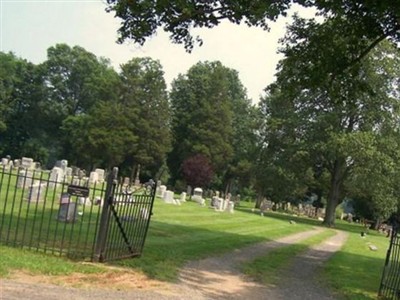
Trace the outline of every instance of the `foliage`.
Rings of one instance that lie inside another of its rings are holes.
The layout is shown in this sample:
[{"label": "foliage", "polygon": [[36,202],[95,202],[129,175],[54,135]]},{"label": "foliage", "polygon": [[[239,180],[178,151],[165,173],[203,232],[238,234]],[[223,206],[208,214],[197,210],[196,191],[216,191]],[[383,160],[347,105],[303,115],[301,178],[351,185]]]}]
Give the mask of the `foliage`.
[{"label": "foliage", "polygon": [[41,68],[23,59],[18,58],[12,53],[7,54],[0,52],[0,132],[0,152],[20,157],[29,154],[38,160],[44,160],[47,156],[47,151],[42,148],[42,142],[46,139],[47,135],[45,131],[48,127],[46,116],[43,112],[45,105],[43,100],[45,97],[43,86],[42,72]]},{"label": "foliage", "polygon": [[139,164],[143,167],[152,169],[154,174],[162,164],[166,157],[166,153],[169,152],[171,146],[170,121],[170,112],[166,88],[166,84],[163,75],[162,67],[159,62],[150,58],[135,58],[121,66],[121,100],[125,110],[130,110],[132,113],[130,118],[133,125],[133,133],[137,138],[137,143],[131,144],[126,153],[125,162],[131,166],[134,166]]},{"label": "foliage", "polygon": [[71,116],[64,120],[62,128],[63,132],[70,138],[73,150],[77,158],[76,163],[91,170],[94,166],[102,165],[108,168],[121,164],[127,152],[137,140],[137,136],[134,135],[130,111],[118,103],[111,103],[99,102],[92,109],[91,114],[76,116]]},{"label": "foliage", "polygon": [[[283,41],[284,45],[281,51],[285,54],[285,59],[280,62],[277,77],[277,82],[269,86],[260,107],[266,121],[261,129],[263,140],[260,165],[269,167],[271,172],[269,177],[275,190],[277,186],[274,176],[278,175],[290,186],[284,191],[287,196],[294,195],[317,183],[318,189],[323,189],[327,199],[327,212],[324,222],[328,225],[334,224],[334,210],[346,193],[345,185],[357,165],[365,165],[366,161],[373,162],[372,155],[367,151],[376,151],[375,157],[389,157],[387,161],[396,160],[396,153],[385,147],[370,147],[374,139],[383,134],[387,140],[395,139],[396,134],[390,134],[396,127],[398,116],[398,92],[393,90],[399,75],[398,50],[389,43],[383,43],[362,60],[350,66],[340,65],[342,58],[350,55],[347,37],[337,30],[347,28],[348,24],[345,18],[341,23],[334,20],[319,24],[312,20],[307,21],[296,17]],[[320,170],[320,175],[316,176],[316,165]]]},{"label": "foliage", "polygon": [[171,125],[174,138],[172,150],[168,160],[169,166],[174,180],[179,179],[179,170],[182,163],[185,159],[195,154],[202,154],[209,158],[212,166],[217,175],[222,175],[226,169],[227,164],[231,159],[233,154],[232,143],[231,145],[233,131],[232,124],[232,103],[230,74],[236,72],[225,67],[219,62],[206,62],[204,63],[199,63],[190,68],[186,75],[179,75],[172,84],[172,89],[170,94],[172,113],[172,121]]},{"label": "foliage", "polygon": [[211,182],[213,175],[213,171],[209,159],[205,156],[200,154],[196,154],[196,155],[189,157],[183,161],[181,168],[182,170],[183,178],[185,179],[186,183],[193,187],[205,187]]},{"label": "foliage", "polygon": [[399,19],[400,9],[398,2],[390,0],[382,0],[378,2],[373,0],[349,0],[327,1],[323,0],[307,1],[301,0],[289,1],[285,0],[273,1],[266,1],[258,0],[249,2],[229,1],[162,1],[146,0],[142,1],[114,0],[107,0],[108,6],[107,10],[114,12],[116,17],[121,18],[121,26],[118,31],[119,35],[119,43],[131,39],[135,42],[142,44],[148,39],[155,34],[158,28],[170,33],[172,41],[176,43],[183,43],[188,51],[191,51],[195,43],[202,44],[201,38],[191,36],[191,28],[201,27],[210,28],[218,26],[224,19],[236,24],[243,22],[250,26],[255,26],[268,29],[267,20],[275,21],[279,16],[285,15],[293,3],[308,7],[315,7],[325,18],[334,22],[344,19],[351,20],[349,31],[341,31],[347,37],[351,37],[348,44],[349,48],[353,48],[357,60],[367,54],[369,50],[386,37],[400,41],[400,23]]}]

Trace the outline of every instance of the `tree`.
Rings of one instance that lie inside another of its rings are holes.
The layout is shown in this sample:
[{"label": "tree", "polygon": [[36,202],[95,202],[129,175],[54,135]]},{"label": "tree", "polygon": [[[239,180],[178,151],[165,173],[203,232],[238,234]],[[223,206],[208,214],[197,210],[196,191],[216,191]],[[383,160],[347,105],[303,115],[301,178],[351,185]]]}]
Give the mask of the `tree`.
[{"label": "tree", "polygon": [[141,165],[144,169],[150,171],[154,175],[158,169],[163,163],[171,147],[170,118],[170,109],[162,67],[159,62],[150,58],[135,58],[121,66],[121,96],[122,105],[132,111],[131,120],[134,127],[133,132],[137,139],[137,143],[131,144],[127,154],[126,161],[132,166],[136,166]]},{"label": "tree", "polygon": [[54,161],[62,157],[67,158],[73,162],[77,158],[70,156],[73,152],[69,137],[64,135],[60,131],[61,125],[67,117],[88,114],[97,102],[116,101],[117,97],[118,77],[117,73],[111,68],[108,61],[102,58],[98,59],[95,55],[78,46],[71,47],[65,44],[59,44],[47,50],[47,59],[42,66],[45,71],[44,77],[48,95],[46,99],[46,104],[43,111],[46,115],[48,120],[48,131],[53,141],[52,160]]},{"label": "tree", "polygon": [[181,168],[183,177],[188,185],[195,187],[204,187],[208,185],[211,181],[213,176],[213,170],[210,163],[209,159],[205,156],[200,154],[196,154],[190,157],[189,157],[183,161]]},{"label": "tree", "polygon": [[46,117],[43,113],[45,95],[41,68],[23,59],[17,57],[11,53],[8,54],[0,52],[0,141],[0,152],[18,157],[24,156],[28,155],[39,161],[45,161],[48,154],[46,149]]},{"label": "tree", "polygon": [[174,138],[173,145],[173,149],[168,159],[168,163],[173,177],[176,180],[181,178],[180,173],[180,168],[183,161],[194,154],[201,154],[207,157],[210,161],[216,175],[223,178],[233,154],[232,143],[233,130],[232,123],[233,112],[232,107],[231,85],[230,76],[233,71],[225,67],[219,62],[206,62],[204,63],[199,63],[190,68],[186,75],[180,75],[173,82],[170,96],[172,109],[172,130]]},{"label": "tree", "polygon": [[292,4],[299,4],[306,7],[314,7],[328,20],[339,20],[344,19],[351,20],[351,30],[342,33],[349,37],[354,37],[349,41],[352,46],[358,60],[365,55],[381,41],[388,37],[400,42],[400,5],[398,1],[388,0],[339,0],[335,1],[317,0],[310,1],[300,0],[287,1],[289,0],[269,1],[260,0],[248,1],[176,1],[146,0],[140,1],[118,0],[107,0],[108,5],[107,10],[115,13],[115,16],[121,19],[121,26],[118,31],[119,35],[119,42],[132,39],[136,43],[142,44],[149,38],[155,34],[158,28],[170,33],[172,41],[176,43],[183,43],[189,52],[195,43],[202,44],[201,38],[191,36],[190,29],[198,27],[211,28],[217,26],[221,21],[226,20],[236,24],[243,22],[250,26],[256,26],[268,29],[267,20],[275,21],[279,16],[285,15]]},{"label": "tree", "polygon": [[46,81],[49,91],[50,97],[49,101],[56,107],[55,113],[62,118],[71,115],[76,115],[88,112],[93,105],[98,101],[110,101],[116,98],[115,89],[118,82],[118,77],[116,72],[109,66],[109,62],[104,58],[99,59],[93,54],[78,46],[71,47],[65,44],[59,44],[47,50],[47,59],[43,66],[46,68]]},{"label": "tree", "polygon": [[115,166],[117,166],[123,162],[126,154],[137,141],[138,137],[134,133],[134,124],[130,118],[131,114],[128,108],[117,102],[98,102],[91,110],[90,114],[84,114],[76,116],[70,116],[65,119],[61,128],[63,133],[69,137],[71,144],[71,155],[74,159],[73,162],[80,166],[83,166],[90,170],[95,166],[103,166],[110,169]]},{"label": "tree", "polygon": [[[340,67],[340,58],[349,56],[351,50],[346,35],[339,32],[337,28],[348,28],[346,19],[341,25],[335,20],[319,24],[297,18],[283,41],[285,46],[282,50],[286,58],[280,63],[276,83],[269,86],[267,96],[264,100],[264,112],[273,136],[283,137],[283,142],[277,139],[267,140],[265,147],[276,147],[275,157],[276,163],[271,164],[289,172],[284,174],[299,183],[299,169],[304,175],[316,165],[321,165],[330,174],[330,182],[327,194],[327,208],[324,223],[329,226],[334,224],[334,210],[346,194],[345,186],[355,166],[359,164],[359,159],[367,149],[366,145],[372,141],[367,137],[384,134],[383,128],[397,129],[395,122],[398,117],[398,92],[394,92],[392,88],[398,89],[397,79],[399,75],[399,59],[398,50],[392,45],[385,43],[356,63],[350,66]],[[296,163],[296,158],[301,158],[298,162],[302,168]],[[336,72],[338,67],[343,72]]]}]

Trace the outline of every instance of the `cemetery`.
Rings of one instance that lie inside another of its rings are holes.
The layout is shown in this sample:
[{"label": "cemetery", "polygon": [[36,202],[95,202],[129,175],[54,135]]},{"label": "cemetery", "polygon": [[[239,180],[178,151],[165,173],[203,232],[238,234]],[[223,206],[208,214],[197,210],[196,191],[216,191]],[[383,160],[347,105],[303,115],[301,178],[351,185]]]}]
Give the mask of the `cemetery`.
[{"label": "cemetery", "polygon": [[[154,185],[139,185],[135,186],[126,180],[117,182],[117,169],[107,175],[104,169],[96,169],[86,176],[85,172],[77,168],[68,167],[68,162],[64,160],[58,161],[51,170],[44,170],[30,158],[24,158],[13,160],[3,159],[0,168],[0,213],[1,219],[0,240],[2,244],[76,258],[95,261],[103,261],[117,258],[121,255],[125,257],[140,255],[142,250],[150,218],[154,197]],[[126,236],[130,236],[131,240],[127,240]]]}]

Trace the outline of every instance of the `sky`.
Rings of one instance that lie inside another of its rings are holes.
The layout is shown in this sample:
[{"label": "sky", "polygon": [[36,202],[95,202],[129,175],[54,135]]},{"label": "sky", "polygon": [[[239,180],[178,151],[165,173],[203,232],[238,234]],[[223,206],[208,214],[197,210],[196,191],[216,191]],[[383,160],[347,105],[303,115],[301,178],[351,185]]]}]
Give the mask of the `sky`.
[{"label": "sky", "polygon": [[[134,57],[149,57],[159,60],[163,67],[168,88],[178,74],[185,74],[190,67],[200,61],[221,61],[224,66],[234,69],[239,72],[239,77],[253,103],[257,103],[265,87],[274,81],[274,76],[277,63],[283,57],[277,54],[278,40],[284,36],[286,24],[290,19],[280,18],[276,23],[270,23],[271,31],[265,31],[260,28],[251,28],[245,25],[237,25],[225,22],[212,29],[198,29],[193,34],[199,34],[204,42],[203,46],[197,47],[190,53],[185,52],[183,45],[173,44],[169,39],[169,35],[161,30],[142,47],[129,41],[121,45],[116,43],[119,25],[121,21],[105,11],[106,6],[103,0],[0,0],[0,51],[7,52],[12,52],[18,56],[36,64],[46,61],[47,49],[59,43],[65,43],[72,47],[78,45],[99,57],[101,56],[110,59],[112,66],[118,71],[121,64],[125,63]],[[312,11],[295,7],[291,12],[298,11],[302,16],[309,17],[313,15]]]}]

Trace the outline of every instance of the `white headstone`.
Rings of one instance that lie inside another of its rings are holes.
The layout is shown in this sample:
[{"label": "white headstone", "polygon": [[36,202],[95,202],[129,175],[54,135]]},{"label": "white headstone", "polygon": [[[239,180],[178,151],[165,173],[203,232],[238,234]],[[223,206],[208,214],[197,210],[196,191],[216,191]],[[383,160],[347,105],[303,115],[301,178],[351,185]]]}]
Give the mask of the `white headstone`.
[{"label": "white headstone", "polygon": [[166,192],[167,188],[165,185],[161,185],[159,189],[159,194],[156,195],[159,197],[164,198],[164,193]]},{"label": "white headstone", "polygon": [[103,169],[95,169],[95,171],[98,175],[98,177],[97,181],[99,182],[103,182],[105,178],[105,170]]},{"label": "white headstone", "polygon": [[18,175],[17,182],[17,187],[20,188],[27,188],[31,186],[32,185],[33,175],[32,171],[24,170],[20,170]]},{"label": "white headstone", "polygon": [[96,172],[91,172],[89,178],[89,184],[94,184],[98,182],[98,173]]},{"label": "white headstone", "polygon": [[32,158],[22,157],[21,163],[21,167],[26,168],[24,169],[29,169],[33,168],[33,160]]},{"label": "white headstone", "polygon": [[186,202],[186,192],[182,192],[180,196],[180,202]]},{"label": "white headstone", "polygon": [[72,168],[71,167],[67,167],[65,171],[66,176],[71,177],[72,175]]},{"label": "white headstone", "polygon": [[166,203],[172,203],[173,205],[174,201],[174,192],[168,190],[166,191],[165,191],[163,199]]},{"label": "white headstone", "polygon": [[55,167],[51,170],[49,179],[50,183],[50,186],[54,187],[56,184],[62,182],[64,179],[64,172],[61,168]]},{"label": "white headstone", "polygon": [[203,191],[202,189],[197,187],[197,188],[194,189],[194,193],[192,197],[192,200],[200,204],[200,205],[204,205],[205,203],[205,199],[202,198]]},{"label": "white headstone", "polygon": [[41,201],[43,197],[42,197],[45,187],[38,182],[34,182],[29,188],[28,193],[28,202],[37,202]]}]

